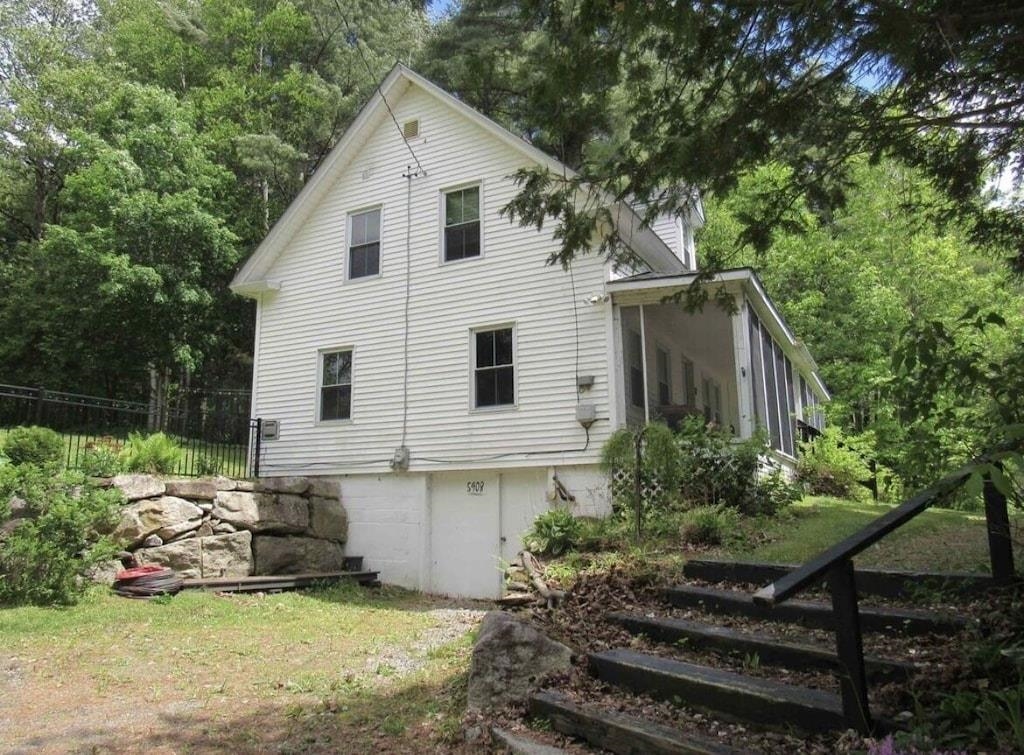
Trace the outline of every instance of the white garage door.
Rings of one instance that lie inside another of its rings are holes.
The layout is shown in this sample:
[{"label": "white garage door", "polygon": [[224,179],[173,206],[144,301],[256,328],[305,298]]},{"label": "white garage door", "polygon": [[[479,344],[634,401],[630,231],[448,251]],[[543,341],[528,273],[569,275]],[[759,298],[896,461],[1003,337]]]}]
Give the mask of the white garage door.
[{"label": "white garage door", "polygon": [[431,563],[430,578],[431,592],[455,596],[491,598],[500,596],[502,581],[499,562],[500,542],[499,474],[492,472],[433,473],[431,485],[430,557]]}]

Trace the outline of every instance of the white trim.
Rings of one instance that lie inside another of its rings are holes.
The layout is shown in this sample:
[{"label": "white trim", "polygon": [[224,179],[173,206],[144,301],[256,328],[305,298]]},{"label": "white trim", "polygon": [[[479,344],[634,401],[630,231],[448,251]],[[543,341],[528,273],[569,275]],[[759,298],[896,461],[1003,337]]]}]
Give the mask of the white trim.
[{"label": "white trim", "polygon": [[737,391],[736,400],[738,418],[737,436],[744,439],[753,436],[755,424],[753,409],[754,394],[753,389],[753,376],[751,372],[751,355],[749,339],[749,306],[745,299],[738,310],[732,317],[732,322],[736,386]]},{"label": "white trim", "polygon": [[[343,265],[343,280],[344,284],[353,283],[358,283],[368,280],[380,279],[383,275],[384,227],[384,203],[377,203],[347,212],[345,220],[345,245]],[[354,216],[369,213],[375,211],[379,212],[378,227],[378,272],[374,275],[367,275],[351,278],[352,220]]]},{"label": "white trim", "polygon": [[[316,393],[314,421],[314,426],[332,426],[352,424],[355,413],[354,398],[354,387],[356,380],[356,370],[355,349],[354,345],[342,345],[340,346],[320,348],[316,352]],[[323,384],[323,359],[326,354],[340,353],[346,351],[350,352],[350,379],[349,383],[350,389],[349,416],[345,418],[339,418],[327,420],[321,419],[321,403]]]},{"label": "white trim", "polygon": [[647,357],[644,304],[639,304],[639,318],[641,353],[642,379],[644,389],[644,408],[645,424],[650,423],[650,405]]},{"label": "white trim", "polygon": [[[489,325],[475,326],[469,329],[469,362],[468,385],[469,413],[474,414],[486,414],[513,411],[517,410],[519,406],[519,375],[518,330],[516,321],[507,321]],[[476,337],[478,333],[497,331],[511,328],[512,334],[513,399],[513,403],[481,407],[477,406],[476,387]]]},{"label": "white trim", "polygon": [[[484,199],[485,195],[483,178],[472,181],[468,181],[439,189],[438,206],[439,266],[471,262],[485,257],[485,238]],[[480,232],[479,246],[480,250],[478,255],[450,260],[446,259],[446,197],[448,193],[460,191],[474,187],[478,187],[479,234]]]},{"label": "white trim", "polygon": [[625,379],[624,371],[625,367],[623,355],[621,312],[619,307],[613,305],[610,299],[605,303],[606,311],[605,319],[607,331],[606,335],[607,395],[611,427],[613,431],[625,424],[627,413],[625,392],[623,386]]}]

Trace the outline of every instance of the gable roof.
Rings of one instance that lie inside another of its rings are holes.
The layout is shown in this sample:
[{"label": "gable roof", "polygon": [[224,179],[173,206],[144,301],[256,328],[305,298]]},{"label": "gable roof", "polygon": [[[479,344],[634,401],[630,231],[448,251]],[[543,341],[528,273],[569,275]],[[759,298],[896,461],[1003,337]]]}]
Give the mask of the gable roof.
[{"label": "gable roof", "polygon": [[[432,96],[500,141],[544,168],[569,177],[576,175],[569,167],[535,147],[399,62],[391,70],[379,86],[379,91],[363,107],[337,144],[320,164],[299,193],[235,276],[230,285],[231,290],[242,295],[249,295],[275,288],[275,284],[264,279],[272,265],[326,194],[350,161],[367,132],[384,112],[387,103],[394,103],[412,85]],[[644,227],[642,219],[631,207],[610,197],[607,201],[616,205],[614,215],[619,236],[651,269],[667,272],[683,272],[683,265],[664,241],[648,228]]]}]

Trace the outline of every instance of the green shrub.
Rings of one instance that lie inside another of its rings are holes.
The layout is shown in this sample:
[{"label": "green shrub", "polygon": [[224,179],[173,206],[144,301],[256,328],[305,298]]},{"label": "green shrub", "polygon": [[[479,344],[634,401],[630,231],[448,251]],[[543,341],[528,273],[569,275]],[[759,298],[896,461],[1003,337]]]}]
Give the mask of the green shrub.
[{"label": "green shrub", "polygon": [[125,470],[131,472],[143,472],[153,474],[174,474],[184,456],[184,451],[173,439],[161,432],[146,436],[132,432],[125,447],[119,455],[119,461]]},{"label": "green shrub", "polygon": [[539,554],[559,555],[578,546],[583,530],[584,524],[565,509],[554,509],[540,515],[535,519],[531,528],[523,537],[523,543],[526,548]]},{"label": "green shrub", "polygon": [[48,428],[30,426],[11,429],[3,443],[3,452],[13,465],[30,464],[45,467],[59,467],[65,454],[64,442],[58,433]]},{"label": "green shrub", "polygon": [[765,437],[759,434],[738,443],[731,434],[722,430],[709,428],[701,418],[689,418],[681,424],[676,438],[680,455],[680,491],[682,498],[692,506],[724,505],[750,516],[771,515],[800,497],[799,490],[778,473],[760,476],[761,459],[767,448]]},{"label": "green shrub", "polygon": [[739,512],[735,509],[720,505],[696,507],[684,513],[680,524],[679,535],[684,542],[694,545],[720,545],[735,536],[739,528]]},{"label": "green shrub", "polygon": [[121,451],[117,442],[112,440],[100,440],[89,444],[82,457],[80,465],[83,472],[87,475],[95,477],[109,477],[117,474],[125,470],[119,456]]},{"label": "green shrub", "polygon": [[74,603],[85,588],[81,573],[97,561],[111,557],[117,548],[107,535],[116,523],[121,496],[117,490],[105,490],[91,483],[82,474],[64,473],[55,476],[34,465],[21,465],[0,470],[0,499],[6,500],[15,495],[28,501],[30,514],[0,544],[0,604],[27,604],[46,605]]},{"label": "green shrub", "polygon": [[855,442],[844,437],[837,427],[828,427],[820,435],[810,442],[800,444],[800,455],[797,465],[797,479],[811,494],[864,500],[869,496],[869,492],[861,483],[870,479],[871,471],[861,455],[855,448]]},{"label": "green shrub", "polygon": [[212,457],[205,455],[198,455],[195,464],[196,471],[199,475],[208,476],[218,475],[223,473],[223,465],[221,461]]}]

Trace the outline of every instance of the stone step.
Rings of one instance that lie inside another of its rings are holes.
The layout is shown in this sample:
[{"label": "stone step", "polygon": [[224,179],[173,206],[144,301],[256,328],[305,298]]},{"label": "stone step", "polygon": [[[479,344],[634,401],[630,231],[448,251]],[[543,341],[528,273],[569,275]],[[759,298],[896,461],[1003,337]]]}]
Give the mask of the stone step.
[{"label": "stone step", "polygon": [[[767,635],[738,631],[733,629],[673,618],[653,617],[624,613],[610,613],[607,619],[622,626],[634,634],[643,635],[655,641],[699,649],[708,649],[756,658],[758,663],[782,666],[799,670],[812,669],[834,671],[839,668],[838,658],[832,650],[815,645],[782,641]],[[865,669],[870,679],[877,681],[893,681],[906,680],[915,670],[914,664],[869,656],[865,656]]]},{"label": "stone step", "polygon": [[825,732],[847,728],[838,694],[784,684],[770,680],[751,677],[729,671],[652,656],[627,649],[616,649],[591,655],[589,660],[592,673],[602,680],[643,694],[711,712],[724,718],[766,727],[784,729],[795,727],[807,732]]},{"label": "stone step", "polygon": [[[745,593],[686,585],[680,585],[666,590],[666,598],[673,606],[698,608],[714,613],[744,616],[761,620],[797,623],[810,628],[833,629],[834,623],[831,603],[791,600],[775,606],[764,606],[755,603],[751,595]],[[908,635],[934,634],[953,634],[967,627],[969,622],[962,617],[912,609],[866,607],[862,605],[859,609],[862,631],[897,632]]]},{"label": "stone step", "polygon": [[[945,573],[893,570],[859,569],[854,572],[858,593],[898,599],[921,597],[929,592],[942,593],[953,593],[963,596],[971,596],[981,594],[995,585],[991,577],[983,574],[959,573]],[[797,565],[699,559],[689,561],[684,565],[683,572],[684,576],[709,582],[728,582],[732,583],[766,585],[784,576],[797,567]]]},{"label": "stone step", "polygon": [[530,698],[530,711],[533,715],[547,718],[555,731],[584,740],[595,747],[621,755],[740,755],[740,751],[711,740],[684,733],[671,727],[593,705],[580,705],[555,692],[541,690]]}]

